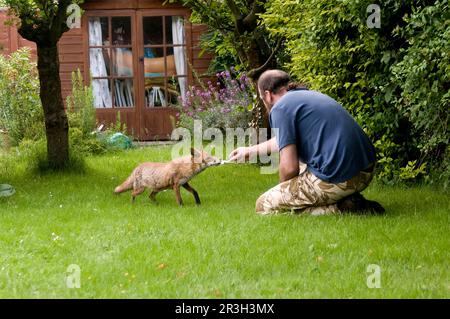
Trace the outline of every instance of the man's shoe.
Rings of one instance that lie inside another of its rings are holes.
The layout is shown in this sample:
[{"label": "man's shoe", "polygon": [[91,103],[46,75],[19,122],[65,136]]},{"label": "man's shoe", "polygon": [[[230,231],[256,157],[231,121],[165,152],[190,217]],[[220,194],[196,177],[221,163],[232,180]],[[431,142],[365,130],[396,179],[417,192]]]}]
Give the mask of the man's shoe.
[{"label": "man's shoe", "polygon": [[356,192],[346,197],[337,203],[338,207],[341,212],[346,212],[362,214],[384,214],[385,210],[382,205],[375,201],[367,200],[358,192]]}]

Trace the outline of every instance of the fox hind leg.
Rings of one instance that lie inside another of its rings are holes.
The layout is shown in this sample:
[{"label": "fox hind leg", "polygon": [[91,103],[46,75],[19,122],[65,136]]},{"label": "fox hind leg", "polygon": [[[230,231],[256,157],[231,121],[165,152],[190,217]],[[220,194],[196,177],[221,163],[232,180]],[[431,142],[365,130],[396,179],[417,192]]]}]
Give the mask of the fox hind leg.
[{"label": "fox hind leg", "polygon": [[191,193],[192,193],[195,199],[196,204],[199,205],[201,204],[201,202],[197,191],[193,188],[187,183],[186,183],[181,186],[184,188]]}]

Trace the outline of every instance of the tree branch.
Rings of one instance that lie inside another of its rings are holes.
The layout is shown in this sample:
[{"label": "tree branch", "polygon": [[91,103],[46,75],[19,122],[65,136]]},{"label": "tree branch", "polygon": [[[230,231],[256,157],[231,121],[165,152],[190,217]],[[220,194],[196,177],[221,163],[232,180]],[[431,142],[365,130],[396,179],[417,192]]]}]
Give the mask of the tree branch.
[{"label": "tree branch", "polygon": [[248,15],[243,19],[243,24],[248,31],[253,30],[257,27],[258,14],[263,12],[264,10],[264,4],[268,1],[264,0],[254,0],[252,6],[252,8]]},{"label": "tree branch", "polygon": [[280,37],[277,42],[276,47],[273,49],[271,54],[265,63],[261,66],[257,68],[250,70],[247,74],[249,78],[256,80],[267,68],[269,64],[275,56],[276,52],[280,49],[282,43],[282,39]]},{"label": "tree branch", "polygon": [[241,12],[237,6],[234,0],[225,0],[231,12],[237,21],[238,20],[242,20],[243,18],[243,16]]},{"label": "tree branch", "polygon": [[237,33],[242,34],[244,31],[244,26],[243,21],[244,17],[239,9],[236,4],[234,0],[225,0],[233,16],[235,21],[235,25]]}]

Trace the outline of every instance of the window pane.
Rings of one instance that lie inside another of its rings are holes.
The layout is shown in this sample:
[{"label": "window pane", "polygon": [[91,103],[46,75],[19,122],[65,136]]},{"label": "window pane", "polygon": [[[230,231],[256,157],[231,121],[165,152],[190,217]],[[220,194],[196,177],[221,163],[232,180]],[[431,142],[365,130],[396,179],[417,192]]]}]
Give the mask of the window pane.
[{"label": "window pane", "polygon": [[165,21],[166,39],[166,44],[172,44],[173,42],[172,25],[172,17],[168,16],[166,18],[165,16]]},{"label": "window pane", "polygon": [[115,79],[114,82],[114,90],[115,96],[114,94],[115,107],[130,107],[134,106],[133,79]]},{"label": "window pane", "polygon": [[144,41],[144,45],[154,45],[163,44],[163,36],[162,21],[162,17],[144,17],[143,20]]},{"label": "window pane", "polygon": [[144,62],[145,72],[145,77],[159,77],[164,76],[165,70],[164,56],[164,52],[163,48],[144,48],[145,56]]},{"label": "window pane", "polygon": [[177,16],[173,16],[171,17],[169,16],[165,18],[166,22],[165,24],[166,30],[166,42],[167,44],[171,44],[180,45],[185,44],[185,32],[184,19],[181,17]]},{"label": "window pane", "polygon": [[116,48],[114,50],[113,73],[114,75],[119,76],[133,76],[133,58],[132,49],[130,48]]},{"label": "window pane", "polygon": [[106,77],[110,75],[110,53],[109,49],[94,48],[89,49],[90,70],[93,77]]},{"label": "window pane", "polygon": [[145,107],[167,107],[167,102],[166,93],[164,87],[164,78],[145,78]]},{"label": "window pane", "polygon": [[113,17],[112,20],[112,33],[113,45],[131,45],[131,17]]},{"label": "window pane", "polygon": [[107,17],[89,17],[89,46],[102,46],[109,45],[109,29],[108,27],[109,23]]},{"label": "window pane", "polygon": [[109,79],[94,79],[93,81],[92,79],[92,84],[94,100],[94,106],[97,108],[110,108],[112,107],[112,103],[111,92],[110,83]]}]

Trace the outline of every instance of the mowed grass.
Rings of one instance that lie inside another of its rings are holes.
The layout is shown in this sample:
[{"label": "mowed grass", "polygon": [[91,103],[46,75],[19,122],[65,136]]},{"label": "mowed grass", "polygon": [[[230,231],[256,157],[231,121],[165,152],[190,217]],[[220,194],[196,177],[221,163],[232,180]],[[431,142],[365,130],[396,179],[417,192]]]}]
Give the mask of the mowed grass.
[{"label": "mowed grass", "polygon": [[[156,206],[143,194],[132,206],[129,193],[113,196],[113,188],[123,181],[137,164],[146,161],[165,161],[170,159],[170,147],[151,147],[88,159],[88,168],[85,174],[17,175],[3,182],[12,183],[18,191],[13,197],[0,200],[0,298],[450,298],[450,219],[449,193],[424,187],[410,188],[372,186],[364,192],[366,197],[380,201],[387,210],[386,216],[257,216],[254,212],[254,202],[260,194],[277,183],[277,175],[261,175],[256,165],[230,165],[208,169],[190,183],[200,194],[202,205],[197,207],[191,194],[182,189],[185,206],[179,209],[172,191],[159,193]],[[81,289],[68,289],[66,283],[67,269],[70,264],[79,265],[81,272]],[[367,285],[369,264],[377,264],[381,270],[381,289],[370,289]]]}]

